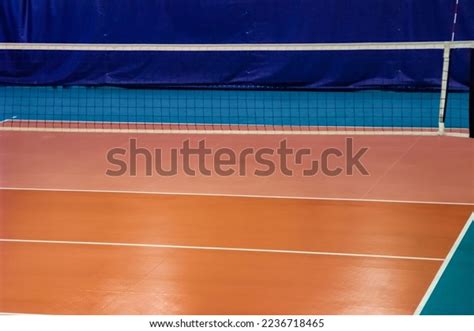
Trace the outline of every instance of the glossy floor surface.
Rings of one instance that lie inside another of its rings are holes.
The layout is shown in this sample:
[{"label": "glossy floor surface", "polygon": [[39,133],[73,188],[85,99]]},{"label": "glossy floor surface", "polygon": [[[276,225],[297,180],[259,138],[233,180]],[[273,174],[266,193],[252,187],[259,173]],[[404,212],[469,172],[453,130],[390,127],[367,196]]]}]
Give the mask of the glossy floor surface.
[{"label": "glossy floor surface", "polygon": [[[107,177],[107,152],[114,147],[129,148],[130,138],[136,138],[140,147],[167,151],[181,146],[188,138],[194,146],[203,138],[211,148],[227,147],[237,152],[249,146],[275,148],[284,137],[274,136],[206,136],[0,132],[0,312],[67,314],[413,314],[474,208],[474,145],[473,140],[441,137],[353,137],[354,147],[369,148],[363,160],[369,175],[358,172],[331,177],[323,174],[307,177],[300,175],[301,165],[294,164],[295,174],[287,176],[278,171],[267,177],[255,176],[252,172],[260,166],[250,161],[245,175],[217,176],[187,176],[180,168],[176,177],[146,176],[139,159],[137,176]],[[288,144],[297,148],[308,147],[316,157],[327,147],[346,149],[346,137],[287,137]],[[333,166],[344,166],[344,160],[335,159]]]}]

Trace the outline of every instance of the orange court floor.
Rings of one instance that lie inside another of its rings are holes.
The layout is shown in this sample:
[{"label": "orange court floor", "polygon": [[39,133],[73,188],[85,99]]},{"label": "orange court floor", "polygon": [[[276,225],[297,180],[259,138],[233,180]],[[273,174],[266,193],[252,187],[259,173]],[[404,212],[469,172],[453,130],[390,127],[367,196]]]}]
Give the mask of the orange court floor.
[{"label": "orange court floor", "polygon": [[[276,148],[283,138],[294,148],[307,147],[317,156],[328,147],[345,150],[346,136],[211,135],[51,132],[22,132],[0,131],[0,311],[6,313],[91,314],[413,314],[420,303],[474,209],[474,140],[461,138],[408,136],[353,136],[355,148],[369,148],[363,160],[369,174],[302,176],[300,164],[290,164],[296,170],[291,177],[278,172],[268,176],[256,176],[252,173],[259,166],[250,160],[245,175],[220,176],[199,174],[189,176],[180,171],[174,176],[147,175],[141,170],[135,175],[107,176],[107,152],[115,147],[127,148],[133,137],[142,148],[169,150],[181,146],[186,139],[195,147],[203,138],[210,148],[226,147],[238,152],[245,148]],[[344,166],[343,159],[333,158],[334,166]],[[140,169],[145,165],[143,158],[137,161]],[[163,153],[166,162],[170,153]]]}]

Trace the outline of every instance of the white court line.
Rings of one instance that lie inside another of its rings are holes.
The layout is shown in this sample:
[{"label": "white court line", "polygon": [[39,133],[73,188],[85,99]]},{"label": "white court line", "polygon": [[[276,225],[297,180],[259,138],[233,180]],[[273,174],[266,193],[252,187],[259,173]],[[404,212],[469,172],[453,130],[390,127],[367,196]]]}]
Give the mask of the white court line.
[{"label": "white court line", "polygon": [[462,230],[459,235],[438,271],[422,299],[414,313],[416,315],[420,315],[422,311],[432,294],[445,270],[449,264],[454,254],[465,235],[470,226],[474,221],[474,211],[466,222]]},{"label": "white court line", "polygon": [[406,256],[370,254],[348,253],[335,252],[317,251],[289,250],[271,249],[244,248],[232,247],[206,246],[195,246],[179,245],[157,244],[130,243],[110,242],[69,241],[57,240],[43,240],[21,239],[16,239],[0,238],[0,242],[20,243],[43,244],[72,245],[104,246],[117,247],[131,247],[150,248],[173,249],[199,250],[220,251],[248,252],[261,253],[297,254],[302,255],[338,256],[343,257],[379,258],[384,259],[410,260],[433,261],[443,261],[443,258]]},{"label": "white court line", "polygon": [[[373,135],[396,136],[400,135],[409,136],[439,136],[440,134],[436,131],[377,131],[365,130],[356,131],[352,130],[348,131],[340,130],[272,130],[265,131],[253,130],[231,130],[197,129],[148,129],[126,128],[76,128],[62,127],[58,128],[36,127],[22,127],[8,126],[6,127],[0,127],[0,131],[11,131],[50,132],[73,133],[83,132],[86,133],[124,133],[147,134],[189,134],[216,135],[352,135],[369,136]],[[468,133],[444,133],[442,135],[458,137],[469,137]]]},{"label": "white court line", "polygon": [[43,313],[30,313],[12,312],[0,312],[0,315],[5,316],[42,316],[56,316],[58,315]]},{"label": "white court line", "polygon": [[412,204],[446,205],[453,205],[474,206],[474,202],[457,202],[435,201],[394,200],[358,198],[345,198],[323,197],[292,196],[276,195],[239,194],[221,193],[179,192],[153,191],[112,190],[67,189],[59,188],[48,188],[26,187],[0,187],[0,190],[35,191],[57,192],[80,193],[103,193],[126,194],[134,194],[176,196],[189,196],[212,197],[254,198],[259,199],[277,199],[300,200],[331,201],[360,202],[389,203]]},{"label": "white court line", "polygon": [[[115,122],[93,121],[34,120],[16,119],[16,116],[12,118],[12,122],[45,123],[60,123],[65,124],[69,123],[74,124],[95,123],[99,125],[99,128],[63,127],[30,127],[14,126],[0,127],[0,131],[18,131],[76,133],[81,132],[88,133],[118,133],[123,134],[127,133],[148,134],[214,134],[251,135],[366,135],[387,135],[391,136],[395,135],[416,136],[439,136],[440,134],[438,127],[429,128],[417,127],[402,128],[404,127],[392,127],[391,130],[384,130],[380,127],[365,128],[364,130],[354,130],[355,127],[339,126],[337,130],[320,129],[316,130],[296,130],[292,129],[280,130],[275,129],[266,131],[258,130],[209,129],[205,127],[219,127],[223,124],[205,123],[183,123],[173,122],[169,123],[153,122]],[[185,124],[191,124],[192,126],[203,127],[198,129],[176,129],[124,128],[100,128],[101,124],[110,125],[119,125],[126,124],[146,126],[163,125],[179,126]],[[442,135],[453,137],[469,137],[469,130],[462,128],[448,128],[449,131],[444,131]],[[225,124],[225,126],[234,127],[239,127],[241,124]],[[250,126],[261,127],[265,127],[265,124],[253,124]],[[283,127],[291,127],[284,124]],[[319,126],[311,126],[316,128]]]}]

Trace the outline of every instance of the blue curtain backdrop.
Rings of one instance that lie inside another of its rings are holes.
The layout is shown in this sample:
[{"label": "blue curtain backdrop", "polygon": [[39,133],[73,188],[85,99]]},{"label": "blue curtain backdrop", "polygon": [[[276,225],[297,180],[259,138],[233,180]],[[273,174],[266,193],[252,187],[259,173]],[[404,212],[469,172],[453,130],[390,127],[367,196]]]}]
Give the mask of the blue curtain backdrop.
[{"label": "blue curtain backdrop", "polygon": [[[382,42],[413,41],[445,41],[451,38],[455,0],[229,0],[66,0],[1,0],[0,5],[0,42],[99,43],[203,43]],[[281,53],[250,52],[217,54],[213,53],[182,53],[22,52],[0,51],[0,84],[55,84],[182,85],[205,86],[209,85],[294,87],[303,88],[377,87],[381,85],[397,87],[413,86],[426,89],[440,84],[441,64],[441,51],[320,53],[309,52]],[[459,13],[456,29],[456,40],[474,40],[474,0],[460,0]],[[454,51],[451,84],[456,88],[466,87],[468,79],[468,57],[466,51]]]}]

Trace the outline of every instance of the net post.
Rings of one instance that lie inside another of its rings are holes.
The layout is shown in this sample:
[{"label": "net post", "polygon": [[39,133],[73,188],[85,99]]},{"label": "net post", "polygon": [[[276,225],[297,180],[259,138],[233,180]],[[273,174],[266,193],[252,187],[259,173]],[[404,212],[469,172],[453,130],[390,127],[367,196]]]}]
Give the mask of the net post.
[{"label": "net post", "polygon": [[443,57],[442,77],[441,84],[441,91],[439,108],[438,135],[444,135],[445,129],[445,114],[447,102],[447,98],[448,80],[449,76],[450,56],[450,47],[447,43],[444,48]]},{"label": "net post", "polygon": [[474,138],[474,48],[470,48],[470,71],[469,92],[469,106],[468,111],[469,115],[469,136],[470,138]]}]

